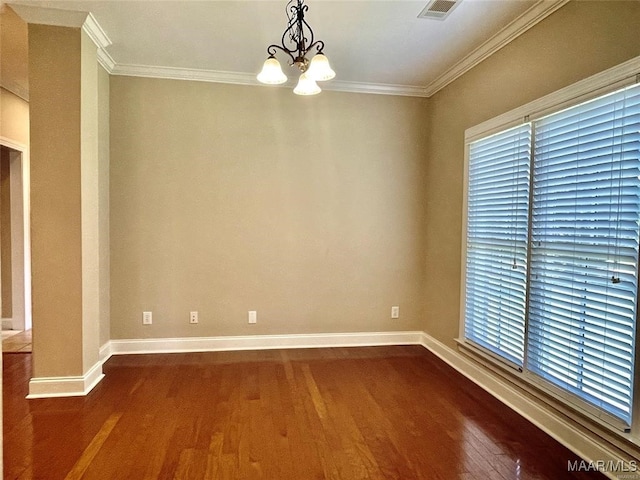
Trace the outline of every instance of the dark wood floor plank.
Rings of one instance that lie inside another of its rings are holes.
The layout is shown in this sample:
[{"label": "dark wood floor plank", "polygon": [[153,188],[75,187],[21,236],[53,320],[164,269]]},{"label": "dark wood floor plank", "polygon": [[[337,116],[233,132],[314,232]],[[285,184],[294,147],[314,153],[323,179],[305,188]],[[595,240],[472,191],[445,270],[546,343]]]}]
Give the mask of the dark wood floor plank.
[{"label": "dark wood floor plank", "polygon": [[578,457],[418,345],[378,347],[113,356],[104,366],[106,378],[85,398],[25,400],[32,363],[30,354],[4,356],[4,479],[97,479],[334,480],[534,480],[605,478],[592,473],[566,471],[568,463]]}]

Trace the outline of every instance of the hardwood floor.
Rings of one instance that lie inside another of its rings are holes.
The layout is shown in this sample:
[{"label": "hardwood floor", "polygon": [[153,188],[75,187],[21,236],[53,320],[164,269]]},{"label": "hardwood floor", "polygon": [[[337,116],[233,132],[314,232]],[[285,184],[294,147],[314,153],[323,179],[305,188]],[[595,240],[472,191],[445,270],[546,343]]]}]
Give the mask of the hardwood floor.
[{"label": "hardwood floor", "polygon": [[106,376],[88,397],[25,400],[32,355],[4,355],[4,479],[272,479],[276,480],[355,479],[480,479],[532,479],[605,478],[592,474],[568,472],[568,461],[578,458],[554,440],[464,378],[420,346],[382,347],[114,356],[103,366]]},{"label": "hardwood floor", "polygon": [[27,330],[14,333],[13,331],[7,332],[3,331],[2,350],[5,353],[30,353],[32,350],[32,329]]}]

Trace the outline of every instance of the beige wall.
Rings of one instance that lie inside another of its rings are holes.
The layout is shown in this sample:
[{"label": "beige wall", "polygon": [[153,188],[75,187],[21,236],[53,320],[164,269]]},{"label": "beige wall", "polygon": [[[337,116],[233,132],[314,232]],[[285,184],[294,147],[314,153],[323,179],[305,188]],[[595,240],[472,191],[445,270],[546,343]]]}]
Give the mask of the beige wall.
[{"label": "beige wall", "polygon": [[[324,92],[317,97],[303,98],[293,95],[290,89],[234,86],[182,81],[111,77],[111,338],[169,337],[357,331],[413,330],[422,328],[425,269],[424,230],[424,164],[425,101],[411,98]],[[154,311],[154,325],[143,327],[140,316],[144,310]],[[190,326],[188,320],[190,310],[200,311],[200,324]],[[258,324],[247,325],[247,310],[258,310]],[[390,320],[390,306],[400,305],[401,319]]]},{"label": "beige wall", "polygon": [[0,88],[0,136],[27,147],[29,143],[29,103],[5,89]]},{"label": "beige wall", "polygon": [[601,2],[581,1],[568,4],[431,98],[429,106],[430,132],[427,150],[428,168],[425,187],[428,197],[426,215],[429,223],[426,232],[427,269],[426,286],[426,317],[424,327],[429,334],[451,346],[458,335],[460,308],[461,250],[463,194],[464,136],[465,129],[636,56],[640,55],[638,28],[640,24],[640,2]]},{"label": "beige wall", "polygon": [[110,340],[110,277],[109,258],[110,254],[109,235],[109,154],[110,150],[109,143],[109,75],[102,67],[98,67],[98,194],[98,211],[99,271],[99,331],[99,344],[102,346]]},{"label": "beige wall", "polygon": [[28,28],[26,23],[9,7],[5,5],[0,8],[0,86],[28,100]]},{"label": "beige wall", "polygon": [[83,376],[97,364],[100,344],[100,292],[99,175],[98,68],[96,47],[82,29],[29,24],[31,160],[31,225],[33,333],[33,377]]},{"label": "beige wall", "polygon": [[30,101],[31,147],[31,217],[33,336],[33,377],[77,376],[83,373],[82,336],[82,308],[81,155],[81,30],[32,24],[29,28]]},{"label": "beige wall", "polygon": [[[635,35],[639,19],[638,2],[571,2],[429,100],[327,92],[312,98],[296,98],[288,89],[247,87],[108,76],[99,68],[98,76],[97,271],[99,343],[116,338],[423,329],[451,345],[458,334],[463,152],[464,129],[639,54]],[[28,140],[28,129],[22,128],[29,108],[25,101],[3,90],[2,117],[22,119],[9,127],[12,137]],[[77,194],[74,177],[80,173],[70,166],[64,174],[58,169],[37,174],[71,182],[60,199],[65,208],[75,209],[70,199]],[[54,238],[62,244],[79,242],[77,217],[60,215],[70,228],[55,228]],[[154,311],[154,326],[142,327],[140,317],[143,310]],[[188,325],[188,311],[200,310],[200,325]],[[258,325],[247,325],[246,310],[258,310]],[[64,125],[75,114],[71,108],[55,114]],[[401,306],[401,319],[388,319],[390,305]],[[64,271],[76,270],[79,259],[65,260]],[[64,302],[67,314],[78,308],[74,301]],[[78,147],[78,139],[64,143],[67,151]],[[35,122],[45,130],[48,123],[42,115]],[[76,89],[72,80],[61,89]],[[72,298],[82,289],[67,289]]]}]

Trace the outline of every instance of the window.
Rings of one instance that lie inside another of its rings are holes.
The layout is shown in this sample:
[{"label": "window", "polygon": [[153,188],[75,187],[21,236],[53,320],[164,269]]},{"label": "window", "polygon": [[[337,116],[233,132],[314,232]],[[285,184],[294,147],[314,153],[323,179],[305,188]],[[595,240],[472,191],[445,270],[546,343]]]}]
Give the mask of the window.
[{"label": "window", "polygon": [[632,424],[636,311],[638,285],[638,260],[640,225],[640,86],[633,85],[468,143],[468,166],[464,327],[465,339],[511,363],[553,391],[557,389],[595,408],[626,428]]},{"label": "window", "polygon": [[466,337],[522,367],[524,356],[525,309],[529,186],[530,125],[523,125],[473,143],[469,147],[469,176],[467,226],[467,280],[465,313],[468,320],[465,325]]}]

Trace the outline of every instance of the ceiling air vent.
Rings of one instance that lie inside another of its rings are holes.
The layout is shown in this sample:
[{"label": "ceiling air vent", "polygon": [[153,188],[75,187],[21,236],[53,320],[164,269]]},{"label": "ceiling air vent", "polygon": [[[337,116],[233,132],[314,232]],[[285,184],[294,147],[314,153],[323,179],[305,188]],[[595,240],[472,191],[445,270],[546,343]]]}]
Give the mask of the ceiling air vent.
[{"label": "ceiling air vent", "polygon": [[418,18],[422,18],[444,20],[452,11],[462,0],[431,0],[422,11],[418,16]]}]

